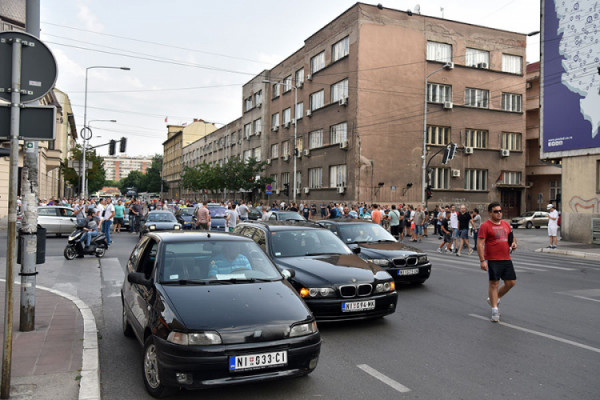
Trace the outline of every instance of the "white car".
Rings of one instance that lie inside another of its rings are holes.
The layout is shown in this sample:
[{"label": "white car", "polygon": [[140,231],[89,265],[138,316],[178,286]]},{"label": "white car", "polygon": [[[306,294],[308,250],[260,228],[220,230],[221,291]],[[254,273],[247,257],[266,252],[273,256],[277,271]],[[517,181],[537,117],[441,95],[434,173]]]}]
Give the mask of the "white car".
[{"label": "white car", "polygon": [[[63,206],[38,206],[38,224],[47,230],[47,234],[55,234],[60,237],[63,234],[70,234],[76,227],[77,219],[72,208]],[[17,230],[21,228],[21,223],[20,219],[17,223]]]}]

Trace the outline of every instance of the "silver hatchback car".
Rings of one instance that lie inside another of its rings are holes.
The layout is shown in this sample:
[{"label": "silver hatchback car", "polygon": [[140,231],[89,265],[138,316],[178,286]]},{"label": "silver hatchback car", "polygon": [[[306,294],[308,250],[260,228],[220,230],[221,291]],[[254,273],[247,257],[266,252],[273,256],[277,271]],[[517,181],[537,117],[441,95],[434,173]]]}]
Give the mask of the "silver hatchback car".
[{"label": "silver hatchback car", "polygon": [[[55,234],[60,237],[63,234],[70,234],[75,229],[77,222],[77,217],[73,214],[74,210],[70,207],[58,206],[38,206],[38,224],[47,230],[47,234]],[[20,229],[20,220],[17,224],[17,229]]]},{"label": "silver hatchback car", "polygon": [[547,226],[549,220],[547,212],[543,211],[530,211],[526,212],[520,216],[512,219],[511,222],[512,227],[516,229],[521,226],[530,229],[534,226],[537,230],[542,226]]}]

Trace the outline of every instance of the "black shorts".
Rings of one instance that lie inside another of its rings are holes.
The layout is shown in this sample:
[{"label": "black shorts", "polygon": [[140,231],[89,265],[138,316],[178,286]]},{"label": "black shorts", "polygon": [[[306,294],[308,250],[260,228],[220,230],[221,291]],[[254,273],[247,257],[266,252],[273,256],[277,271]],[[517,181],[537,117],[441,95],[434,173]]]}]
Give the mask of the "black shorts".
[{"label": "black shorts", "polygon": [[115,217],[114,220],[114,224],[117,225],[123,225],[124,222],[124,218],[119,218]]},{"label": "black shorts", "polygon": [[511,260],[487,260],[488,268],[489,281],[497,281],[501,279],[505,281],[508,280],[516,280],[516,274]]},{"label": "black shorts", "polygon": [[443,233],[443,239],[444,243],[451,243],[452,241],[451,234],[449,234]]},{"label": "black shorts", "polygon": [[394,226],[390,226],[390,229],[392,236],[399,236],[400,232],[400,225],[396,225]]}]

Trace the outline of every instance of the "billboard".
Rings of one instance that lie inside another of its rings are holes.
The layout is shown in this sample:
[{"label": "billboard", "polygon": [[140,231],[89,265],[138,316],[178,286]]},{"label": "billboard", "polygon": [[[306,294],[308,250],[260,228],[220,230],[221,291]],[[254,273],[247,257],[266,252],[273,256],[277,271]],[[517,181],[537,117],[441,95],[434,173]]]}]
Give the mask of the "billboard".
[{"label": "billboard", "polygon": [[596,0],[542,0],[541,91],[541,127],[540,132],[541,158],[547,158],[600,153],[600,2]]}]

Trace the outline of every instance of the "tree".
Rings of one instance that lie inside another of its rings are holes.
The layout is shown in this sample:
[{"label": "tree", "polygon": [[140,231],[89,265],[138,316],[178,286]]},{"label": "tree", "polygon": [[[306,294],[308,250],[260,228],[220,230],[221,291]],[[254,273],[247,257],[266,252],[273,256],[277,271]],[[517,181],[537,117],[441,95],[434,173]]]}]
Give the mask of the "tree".
[{"label": "tree", "polygon": [[[91,168],[86,169],[88,184],[88,194],[94,193],[102,188],[105,183],[105,172],[103,166],[103,159],[101,156],[97,155],[95,149],[88,149],[86,153],[86,161],[92,163]],[[78,188],[79,193],[81,190],[80,186],[81,180],[80,171],[65,166],[63,173],[66,181]],[[81,162],[82,158],[82,150],[81,145],[77,144],[72,150],[72,154],[70,160],[73,160]],[[65,165],[68,165],[68,160],[65,160]]]},{"label": "tree", "polygon": [[145,192],[146,184],[146,177],[141,171],[134,170],[129,173],[127,177],[119,181],[119,188],[122,193],[126,193],[128,187],[136,187],[138,192]]},{"label": "tree", "polygon": [[168,187],[167,183],[161,178],[162,166],[163,159],[161,154],[155,154],[152,160],[151,167],[147,170],[146,175],[146,180],[147,186],[144,191],[157,193],[161,191],[161,179],[163,186],[163,191],[167,191]]}]

